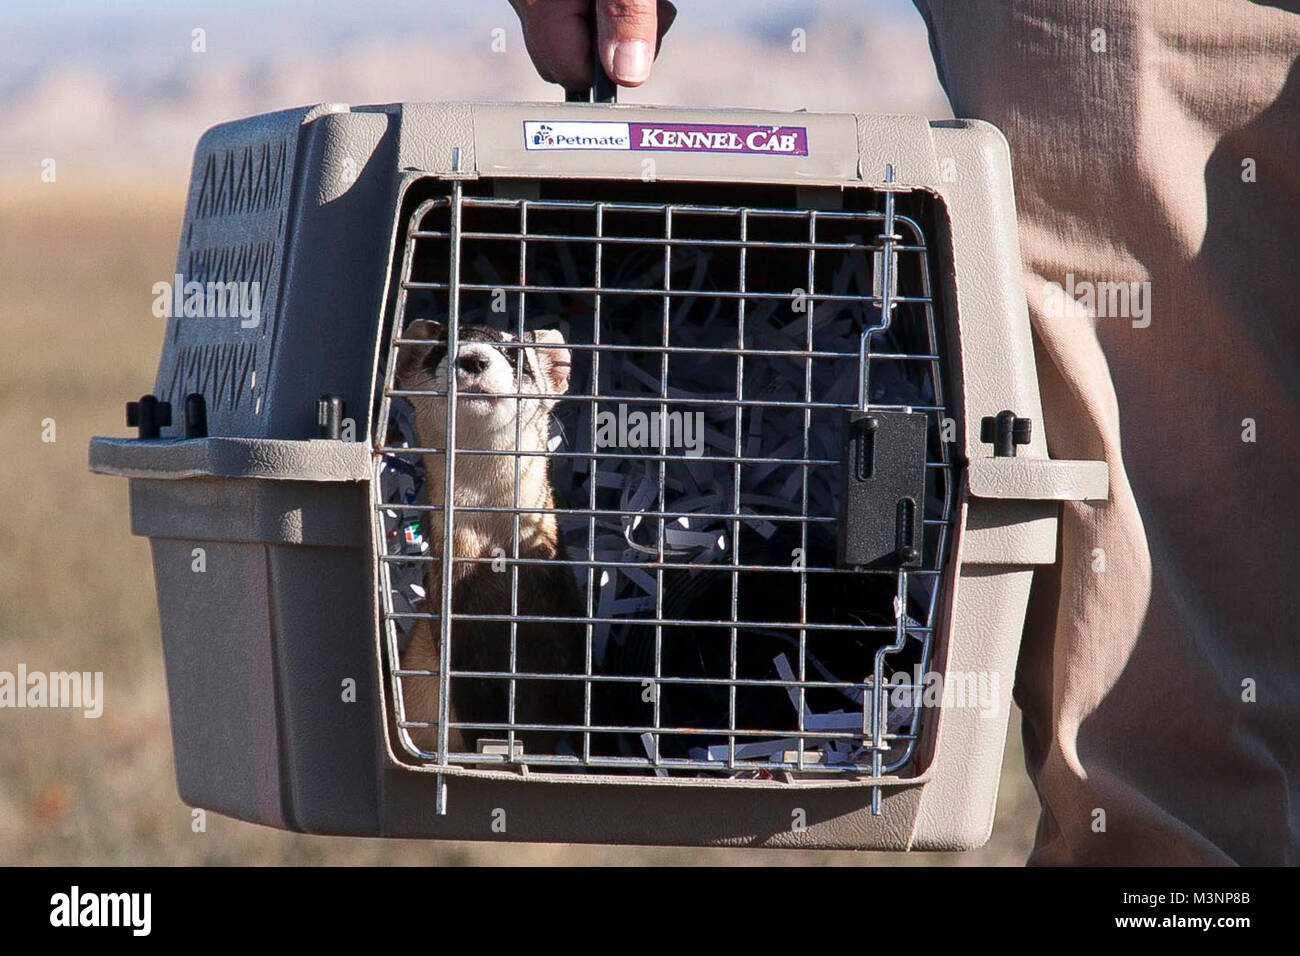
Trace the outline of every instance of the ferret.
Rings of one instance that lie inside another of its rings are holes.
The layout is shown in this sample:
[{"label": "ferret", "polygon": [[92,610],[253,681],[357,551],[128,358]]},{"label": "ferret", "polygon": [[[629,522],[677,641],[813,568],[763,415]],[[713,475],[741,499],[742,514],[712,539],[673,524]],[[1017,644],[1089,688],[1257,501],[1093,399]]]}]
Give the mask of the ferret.
[{"label": "ferret", "polygon": [[[583,613],[571,567],[548,560],[565,558],[554,513],[536,510],[555,508],[545,455],[511,453],[548,451],[552,411],[569,386],[570,353],[560,332],[547,328],[525,333],[522,346],[502,348],[500,343],[520,341],[509,333],[478,325],[460,325],[455,367],[457,395],[454,476],[453,550],[455,558],[506,558],[493,563],[455,561],[452,570],[452,614],[582,617]],[[585,671],[585,627],[573,623],[518,622],[514,672],[582,675]],[[395,374],[398,389],[447,391],[449,363],[444,323],[417,319],[402,335],[430,343],[402,346]],[[583,681],[520,679],[515,680],[515,724],[580,725],[583,714]],[[510,671],[510,623],[452,618],[451,671]],[[450,722],[504,724],[509,721],[509,679],[452,677],[449,705]],[[446,448],[447,410],[445,396],[411,397],[417,443],[423,448]],[[440,681],[435,677],[405,677],[402,687],[407,720],[437,724]],[[438,621],[421,620],[401,658],[402,669],[439,670]],[[518,731],[526,754],[574,752],[575,735],[561,730]],[[423,457],[429,504],[445,502],[445,455],[427,452]],[[472,752],[477,738],[505,739],[504,729],[451,727],[448,752]],[[511,608],[511,561],[514,554],[514,513],[461,511],[468,506],[513,507],[518,506],[518,557],[548,561],[516,565],[518,603]],[[437,614],[441,608],[442,562],[433,561],[427,579],[427,609]],[[430,555],[440,557],[444,542],[444,512],[428,511]],[[425,751],[437,751],[437,727],[410,730],[413,741]],[[504,454],[461,454],[461,450],[498,450]]]}]

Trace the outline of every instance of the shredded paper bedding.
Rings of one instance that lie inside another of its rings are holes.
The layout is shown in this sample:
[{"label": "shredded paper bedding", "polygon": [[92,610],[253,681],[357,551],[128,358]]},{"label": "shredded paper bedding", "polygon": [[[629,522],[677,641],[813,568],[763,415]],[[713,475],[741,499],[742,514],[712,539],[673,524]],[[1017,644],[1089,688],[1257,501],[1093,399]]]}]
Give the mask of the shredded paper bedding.
[{"label": "shredded paper bedding", "polygon": [[[670,410],[703,414],[702,444],[666,465],[663,507],[688,516],[665,520],[662,547],[667,560],[691,567],[731,563],[738,545],[747,564],[789,565],[789,542],[777,522],[756,517],[741,522],[743,541],[735,541],[733,520],[693,515],[764,515],[800,515],[807,478],[807,515],[836,515],[839,475],[835,466],[800,467],[778,464],[744,464],[735,501],[733,463],[706,459],[736,455],[736,408],[725,404],[673,405],[673,400],[735,401],[736,355],[724,353],[672,354],[666,379]],[[641,516],[659,510],[660,462],[632,457],[598,458],[594,475],[586,457],[553,458],[549,472],[560,508],[587,508],[595,481],[597,507],[624,514],[596,519],[593,532],[587,516],[560,516],[561,531],[569,559],[592,560],[595,618],[619,620],[591,625],[595,674],[649,628],[631,623],[656,613],[659,519]],[[868,303],[872,285],[870,260],[866,256],[846,257],[829,292],[864,296],[860,302],[818,302],[811,315],[813,349],[852,357],[811,362],[811,388],[804,357],[745,357],[742,396],[746,401],[856,403],[858,395],[857,354],[861,330],[879,315]],[[617,409],[620,399],[661,397],[661,354],[605,351],[593,364],[590,351],[574,350],[569,394],[602,396],[602,402],[559,402],[551,449],[591,453],[591,415]],[[707,296],[713,286],[708,249],[674,249],[670,288],[698,290],[699,296],[670,299],[670,345],[705,349],[736,348],[738,301]],[[839,459],[839,409],[818,410],[806,419],[804,408],[773,405],[746,408],[741,418],[740,454],[755,459]],[[423,466],[417,456],[386,455],[381,472],[389,555],[429,555],[421,513],[403,506],[423,502]],[[744,310],[744,348],[755,350],[806,350],[810,315],[783,299],[747,301]],[[602,295],[601,344],[662,344],[662,298]],[[814,732],[863,729],[862,691],[845,690],[842,707],[816,714],[804,703],[804,746],[830,765],[850,762],[858,751],[849,740],[817,740]],[[935,401],[926,363],[883,362],[873,365],[868,400],[878,404],[927,405]],[[589,296],[529,293],[527,325],[560,327],[569,342],[592,342],[593,318]],[[425,611],[427,562],[390,566],[394,611]],[[621,273],[604,277],[609,288],[661,289],[664,280],[662,256],[625,259]],[[808,523],[808,563],[832,564],[836,526],[832,523]],[[736,759],[767,757],[796,748],[794,737],[736,740]],[[806,653],[809,679],[861,682],[871,674],[870,656],[852,673],[835,673],[815,653]],[[797,630],[784,630],[789,647],[770,656],[770,679],[794,680],[798,650]],[[572,261],[561,251],[548,273],[529,277],[542,286],[582,286]],[[390,445],[415,447],[410,405],[394,398]],[[731,751],[724,730],[716,741],[693,736],[687,753],[693,758],[726,761]],[[515,328],[519,318],[463,307],[461,321]],[[927,608],[931,578],[912,576],[909,607]],[[478,283],[500,281],[486,256],[465,263]],[[894,732],[911,720],[911,706],[890,706],[887,727]],[[780,723],[793,726],[801,702],[798,692],[787,687],[790,709]],[[902,351],[892,330],[879,337],[876,348]],[[578,593],[587,594],[587,567],[574,567]],[[692,617],[689,600],[663,613]],[[920,626],[906,609],[897,609],[910,629]],[[628,403],[624,408],[651,411],[658,403]],[[931,484],[928,514],[938,507],[937,489]],[[412,620],[399,620],[403,640]],[[641,742],[648,754],[653,746],[648,733]]]}]

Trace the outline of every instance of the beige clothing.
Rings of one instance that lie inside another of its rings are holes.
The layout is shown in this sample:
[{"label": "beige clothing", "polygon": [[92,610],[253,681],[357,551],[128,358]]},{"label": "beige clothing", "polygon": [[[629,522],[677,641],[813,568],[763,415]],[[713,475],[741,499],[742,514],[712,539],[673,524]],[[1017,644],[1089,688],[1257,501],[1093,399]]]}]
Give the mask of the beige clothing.
[{"label": "beige clothing", "polygon": [[[1111,468],[1111,502],[1065,506],[1059,565],[1036,579],[1017,677],[1028,765],[1044,806],[1031,863],[1300,863],[1300,586],[1297,581],[1300,498],[1300,84],[1300,2],[1289,0],[915,0],[930,24],[937,68],[958,116],[987,119],[1002,128],[1011,145],[1025,273],[1051,454],[1065,458],[1105,457]],[[1073,274],[1076,299],[1084,282],[1149,282],[1149,315],[1091,317],[1054,308],[1049,282],[1065,286]]]}]

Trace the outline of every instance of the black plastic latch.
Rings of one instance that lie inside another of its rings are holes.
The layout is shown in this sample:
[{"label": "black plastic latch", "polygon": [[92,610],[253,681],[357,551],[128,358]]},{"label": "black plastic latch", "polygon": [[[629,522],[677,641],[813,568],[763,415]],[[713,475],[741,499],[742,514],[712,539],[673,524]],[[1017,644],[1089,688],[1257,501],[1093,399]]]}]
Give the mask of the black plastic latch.
[{"label": "black plastic latch", "polygon": [[316,434],[318,438],[337,440],[341,439],[341,427],[344,414],[344,400],[337,395],[325,394],[317,401],[316,418]]},{"label": "black plastic latch", "polygon": [[924,544],[923,529],[927,443],[927,419],[924,413],[850,410],[845,413],[841,471],[838,559],[841,566],[883,568],[915,568],[921,564]]},{"label": "black plastic latch", "polygon": [[186,438],[207,438],[208,432],[205,397],[200,393],[195,392],[187,395],[184,404],[184,433]]},{"label": "black plastic latch", "polygon": [[1015,457],[1017,445],[1027,444],[1031,441],[1032,427],[1032,420],[1027,418],[1018,418],[1011,410],[1003,410],[995,416],[986,416],[981,421],[981,442],[992,444],[994,457]]},{"label": "black plastic latch", "polygon": [[172,423],[171,406],[169,402],[160,401],[153,394],[146,394],[138,401],[134,401],[126,403],[126,418],[128,427],[138,428],[138,438],[143,439],[156,439],[160,437],[160,427],[169,427]]}]

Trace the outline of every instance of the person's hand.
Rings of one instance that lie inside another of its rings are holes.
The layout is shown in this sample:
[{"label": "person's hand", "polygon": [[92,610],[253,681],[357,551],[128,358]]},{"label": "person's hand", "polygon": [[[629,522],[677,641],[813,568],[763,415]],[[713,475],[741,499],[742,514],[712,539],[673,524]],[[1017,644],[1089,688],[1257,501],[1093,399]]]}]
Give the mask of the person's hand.
[{"label": "person's hand", "polygon": [[[543,79],[560,84],[567,90],[580,90],[591,85],[590,15],[593,4],[588,0],[510,0],[520,19],[527,48],[534,65]],[[674,5],[666,0],[595,0],[597,44],[605,71],[616,84],[637,87],[648,78],[660,41],[677,15]]]}]

